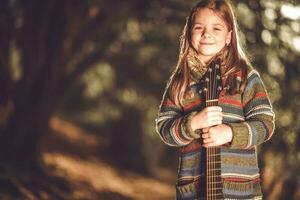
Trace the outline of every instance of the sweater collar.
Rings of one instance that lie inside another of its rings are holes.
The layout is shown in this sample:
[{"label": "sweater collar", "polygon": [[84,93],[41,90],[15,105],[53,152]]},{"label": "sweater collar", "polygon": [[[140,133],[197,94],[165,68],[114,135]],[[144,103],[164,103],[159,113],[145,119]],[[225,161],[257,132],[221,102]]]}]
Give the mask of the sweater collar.
[{"label": "sweater collar", "polygon": [[191,77],[194,81],[199,81],[207,71],[207,68],[213,61],[218,59],[219,57],[222,61],[222,54],[221,52],[216,55],[206,64],[202,62],[199,56],[196,51],[192,48],[190,48],[187,57],[187,61],[189,69],[190,69]]}]

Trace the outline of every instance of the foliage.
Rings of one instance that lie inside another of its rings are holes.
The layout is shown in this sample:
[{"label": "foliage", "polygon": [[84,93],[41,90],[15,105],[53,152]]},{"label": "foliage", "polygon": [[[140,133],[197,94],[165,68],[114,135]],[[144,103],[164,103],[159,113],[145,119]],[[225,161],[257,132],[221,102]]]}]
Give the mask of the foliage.
[{"label": "foliage", "polygon": [[[7,0],[1,2],[0,23],[0,107],[0,125],[2,133],[12,130],[10,124],[20,129],[11,131],[16,138],[28,138],[31,143],[24,139],[24,147],[38,143],[42,135],[46,133],[47,123],[51,115],[59,115],[109,139],[109,156],[113,157],[117,165],[153,175],[162,167],[169,167],[176,174],[177,153],[175,149],[165,146],[155,132],[154,121],[166,82],[174,69],[178,55],[179,39],[185,20],[190,8],[196,1],[166,0],[162,1],[156,0],[147,1],[133,0],[123,1],[115,0],[107,1],[101,0],[29,1]],[[260,152],[259,159],[263,174],[263,182],[265,193],[268,199],[288,199],[297,198],[296,193],[299,188],[299,164],[300,156],[299,145],[300,115],[299,109],[300,95],[299,70],[300,38],[299,5],[296,1],[246,0],[234,1],[240,29],[240,36],[254,65],[260,72],[272,101],[276,116],[276,132],[271,140],[259,147]],[[30,153],[37,152],[35,147]],[[2,134],[3,139],[8,135]]]}]

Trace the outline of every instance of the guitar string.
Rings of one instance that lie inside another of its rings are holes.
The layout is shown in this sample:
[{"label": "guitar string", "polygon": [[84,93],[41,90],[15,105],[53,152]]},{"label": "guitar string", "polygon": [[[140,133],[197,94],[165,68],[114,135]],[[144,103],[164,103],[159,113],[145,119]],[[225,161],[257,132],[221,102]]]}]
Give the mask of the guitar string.
[{"label": "guitar string", "polygon": [[[213,193],[215,196],[216,180],[216,175],[217,171],[213,171],[216,169],[216,149],[217,148],[213,147],[212,148],[213,164],[212,162],[213,167],[212,172],[214,176],[213,175],[213,179],[212,183],[213,181],[212,188]],[[211,91],[212,91],[211,95],[211,99],[215,100],[215,84],[214,84],[216,79],[215,72],[215,65],[213,65],[213,67],[211,75],[211,81],[212,79],[211,84],[212,84],[211,87]],[[216,104],[216,102],[213,101],[212,104],[214,107]]]},{"label": "guitar string", "polygon": [[[217,98],[216,87],[217,86],[216,83],[217,77],[216,70],[216,66],[215,64],[213,70],[214,68],[213,78],[214,76],[213,80],[213,84],[214,83],[212,88],[214,92],[213,93],[213,98],[215,99]],[[216,164],[217,158],[216,154],[217,154],[216,148],[214,148],[214,169],[217,169]],[[214,189],[217,188],[217,176],[214,181]],[[215,174],[218,174],[218,171],[216,171]],[[216,105],[217,105],[217,102],[213,103]]]},{"label": "guitar string", "polygon": [[[213,165],[213,169],[217,169],[217,164],[219,163],[217,157],[218,151],[217,153],[217,148],[213,147],[209,148],[207,148],[207,155],[208,159],[207,166],[207,174],[208,178],[207,179],[208,183],[213,183],[211,184],[207,184],[207,192],[210,188],[210,191],[221,189],[217,187],[218,181],[218,177],[219,175],[218,170],[213,171],[212,169],[211,171],[211,163]],[[209,73],[210,77],[207,83],[207,91],[206,100],[214,100],[214,98],[218,99],[217,94],[217,87],[216,89],[217,83],[217,70],[215,66],[213,71],[210,69]],[[213,101],[211,102],[207,102],[207,106],[219,105],[218,104],[218,103]],[[206,196],[210,199],[210,197],[218,196],[219,193],[216,192],[214,193]],[[212,162],[212,163],[209,162],[209,157],[211,158]],[[212,188],[208,187],[212,184]],[[211,174],[211,173],[216,173],[212,175]]]},{"label": "guitar string", "polygon": [[[212,191],[211,188],[211,184],[213,184],[213,174],[210,173],[212,173],[211,168],[211,163],[212,165],[211,160],[212,162],[211,156],[212,152],[211,151],[211,147],[208,147],[208,156],[207,154],[208,160],[208,171],[209,177],[208,188],[209,194],[208,192],[209,196],[208,195],[209,199],[211,199],[211,195]],[[207,83],[208,85],[208,95],[207,95],[209,100],[211,100],[211,68],[207,69],[209,70],[209,78]],[[211,104],[212,103],[208,102],[208,106],[211,106]]]},{"label": "guitar string", "polygon": [[[208,160],[208,166],[209,182],[207,183],[212,183],[213,181],[213,177],[211,173],[212,173],[211,170],[211,158],[210,156],[212,152],[211,153],[211,149],[212,148],[208,147],[208,156],[207,154]],[[207,97],[208,95],[208,100],[211,100],[211,84],[210,86],[211,80],[211,72],[209,67],[209,78],[207,84],[208,93]],[[211,192],[211,186],[212,185],[208,184],[208,189],[210,195]],[[208,102],[208,106],[210,106],[210,102]],[[211,199],[210,196],[209,198]]]},{"label": "guitar string", "polygon": [[[217,77],[216,76],[215,70],[216,70],[215,64],[214,63],[212,78],[213,82],[212,80],[212,99],[216,99],[215,87],[216,87],[215,81]],[[215,170],[214,173],[216,176],[218,172],[217,170],[214,169],[217,169],[216,166],[216,160],[217,162],[216,153],[216,147],[213,147],[213,157],[214,155],[213,160],[214,160],[213,167],[214,165],[213,169]],[[214,177],[213,186],[213,190],[211,191],[214,191],[214,195],[216,193],[215,190],[216,187],[217,189],[217,177]],[[215,105],[217,104],[214,100],[213,104]]]},{"label": "guitar string", "polygon": [[[212,146],[210,149],[210,156],[212,163],[210,163],[211,167],[210,169],[211,173],[211,183],[213,183],[209,186],[211,186],[210,191],[211,194],[214,194],[213,190],[214,186],[214,179],[215,179],[213,170],[214,168],[214,149]],[[211,68],[210,69],[210,100],[213,100],[213,79],[212,75],[214,74],[212,74],[213,72]],[[213,102],[210,102],[211,106],[212,106]]]},{"label": "guitar string", "polygon": [[[210,182],[210,178],[209,165],[209,148],[206,149],[207,153],[207,156],[206,154],[207,158],[207,164],[206,162],[207,166],[207,175],[206,180],[207,178],[207,185],[206,183],[207,189],[207,199],[211,199],[210,198],[208,194],[209,194],[208,192],[210,188],[209,189],[209,185],[208,183]],[[209,84],[208,86],[209,82],[207,80],[206,83],[207,92],[206,97],[206,103],[207,101],[206,105],[208,106],[208,104],[209,104],[207,100],[209,99]]]},{"label": "guitar string", "polygon": [[[212,160],[212,164],[210,161],[210,169],[209,168],[211,180],[211,182],[209,182],[213,184],[210,184],[209,183],[210,189],[210,194],[214,192],[213,191],[212,189],[214,186],[213,187],[214,181],[214,175],[212,170],[213,166],[212,167],[214,161],[214,157],[212,157],[213,153],[213,148],[209,147],[209,154],[210,160],[211,162]],[[212,70],[213,69],[209,68],[210,71],[209,76],[210,74],[209,81],[209,100],[212,100],[212,94],[213,90],[212,89]],[[212,106],[212,102],[209,102],[210,106]]]}]

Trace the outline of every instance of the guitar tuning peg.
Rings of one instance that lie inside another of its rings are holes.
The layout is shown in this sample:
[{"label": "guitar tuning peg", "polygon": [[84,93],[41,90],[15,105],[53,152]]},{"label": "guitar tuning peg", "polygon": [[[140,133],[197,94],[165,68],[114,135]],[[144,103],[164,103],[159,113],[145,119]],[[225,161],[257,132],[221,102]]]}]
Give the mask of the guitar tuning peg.
[{"label": "guitar tuning peg", "polygon": [[208,82],[209,82],[209,78],[206,78],[205,81]]},{"label": "guitar tuning peg", "polygon": [[219,81],[221,78],[218,74],[216,77]]},{"label": "guitar tuning peg", "polygon": [[228,86],[224,87],[225,90],[229,90],[230,88],[229,84]]},{"label": "guitar tuning peg", "polygon": [[209,70],[207,71],[212,72],[212,69],[210,68],[207,69]]},{"label": "guitar tuning peg", "polygon": [[202,94],[203,91],[201,89],[197,92],[200,94]]},{"label": "guitar tuning peg", "polygon": [[217,69],[219,69],[220,65],[218,64],[216,64],[215,67]]},{"label": "guitar tuning peg", "polygon": [[204,86],[203,91],[206,92],[207,90],[206,86],[205,88]]},{"label": "guitar tuning peg", "polygon": [[222,87],[220,86],[218,86],[218,90],[221,91],[222,89]]}]

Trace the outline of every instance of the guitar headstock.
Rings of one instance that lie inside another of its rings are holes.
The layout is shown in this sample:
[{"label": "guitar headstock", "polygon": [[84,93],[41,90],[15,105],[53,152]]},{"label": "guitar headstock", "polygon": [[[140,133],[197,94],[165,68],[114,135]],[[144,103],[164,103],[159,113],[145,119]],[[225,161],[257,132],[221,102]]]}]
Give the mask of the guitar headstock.
[{"label": "guitar headstock", "polygon": [[222,86],[221,73],[221,61],[222,60],[218,59],[213,61],[209,64],[207,71],[203,76],[204,84],[205,97],[206,97],[207,104],[211,102],[212,103],[218,99],[220,93],[223,88]]}]

